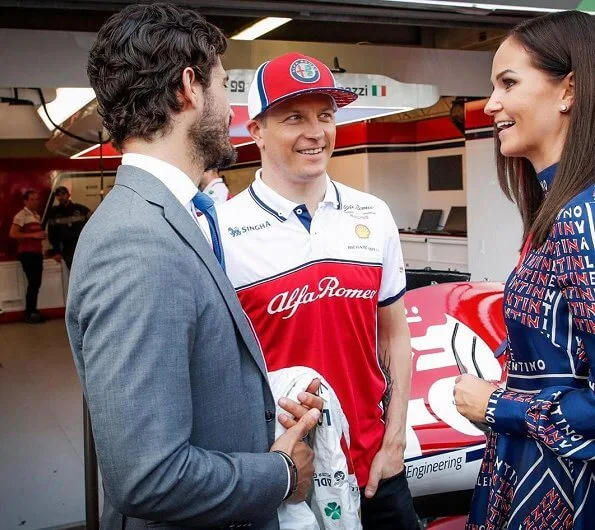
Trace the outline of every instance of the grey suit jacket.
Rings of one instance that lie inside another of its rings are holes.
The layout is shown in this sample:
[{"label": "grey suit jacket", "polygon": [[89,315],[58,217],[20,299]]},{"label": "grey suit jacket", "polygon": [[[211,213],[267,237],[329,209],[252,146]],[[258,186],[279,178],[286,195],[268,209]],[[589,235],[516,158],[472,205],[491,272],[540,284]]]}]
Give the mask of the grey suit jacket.
[{"label": "grey suit jacket", "polygon": [[264,360],[233,289],[202,234],[186,210],[157,178],[133,166],[120,166],[115,186],[86,225],[79,240],[71,273],[66,322],[75,362],[90,410],[99,463],[104,482],[105,500],[101,528],[106,530],[154,527],[172,529],[185,527],[278,529],[276,511],[287,488],[287,467],[280,455],[268,452],[274,437],[275,406],[267,380]]}]

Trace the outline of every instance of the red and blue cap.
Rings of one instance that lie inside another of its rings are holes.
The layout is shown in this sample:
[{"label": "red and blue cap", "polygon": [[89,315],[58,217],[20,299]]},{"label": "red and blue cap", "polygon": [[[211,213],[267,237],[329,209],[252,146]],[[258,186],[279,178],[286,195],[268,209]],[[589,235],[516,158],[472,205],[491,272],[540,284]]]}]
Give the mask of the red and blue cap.
[{"label": "red and blue cap", "polygon": [[291,98],[305,94],[316,93],[326,94],[332,98],[338,108],[345,106],[356,100],[358,96],[354,93],[344,88],[338,87],[331,71],[325,64],[314,58],[296,53],[289,53],[271,60],[260,65],[250,87],[248,97],[248,110],[249,118],[252,119],[261,114],[274,105]]}]

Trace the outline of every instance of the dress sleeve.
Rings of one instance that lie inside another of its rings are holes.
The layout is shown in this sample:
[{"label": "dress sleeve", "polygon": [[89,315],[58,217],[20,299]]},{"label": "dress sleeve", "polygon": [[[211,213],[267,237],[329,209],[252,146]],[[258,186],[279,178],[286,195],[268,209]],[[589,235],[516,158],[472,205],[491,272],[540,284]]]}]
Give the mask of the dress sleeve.
[{"label": "dress sleeve", "polygon": [[545,243],[551,245],[552,265],[554,269],[557,285],[568,308],[570,337],[567,343],[573,347],[573,361],[577,381],[585,380],[584,388],[565,386],[546,387],[538,394],[528,394],[499,389],[492,394],[485,418],[495,431],[527,436],[536,439],[560,456],[583,460],[595,460],[595,375],[591,367],[595,366],[595,225],[595,203],[583,202],[563,210],[554,225],[553,236]]}]

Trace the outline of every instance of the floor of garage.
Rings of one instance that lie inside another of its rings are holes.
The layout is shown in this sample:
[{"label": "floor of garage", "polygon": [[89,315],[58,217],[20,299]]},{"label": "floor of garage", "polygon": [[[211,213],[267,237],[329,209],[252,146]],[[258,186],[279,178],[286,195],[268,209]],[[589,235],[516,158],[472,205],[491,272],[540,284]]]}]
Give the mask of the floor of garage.
[{"label": "floor of garage", "polygon": [[41,325],[16,324],[0,324],[0,470],[0,527],[4,530],[26,530],[80,528],[85,517],[82,403],[82,394],[69,348],[65,326],[63,320],[51,320]]}]

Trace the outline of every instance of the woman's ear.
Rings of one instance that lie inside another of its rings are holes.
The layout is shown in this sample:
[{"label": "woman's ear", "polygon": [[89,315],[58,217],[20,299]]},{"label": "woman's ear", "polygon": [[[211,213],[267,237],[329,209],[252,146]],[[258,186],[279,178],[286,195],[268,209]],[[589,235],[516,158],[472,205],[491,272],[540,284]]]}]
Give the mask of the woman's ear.
[{"label": "woman's ear", "polygon": [[562,85],[563,91],[561,97],[561,106],[565,106],[567,110],[571,109],[574,102],[575,92],[575,76],[574,72],[570,72],[562,81]]}]

